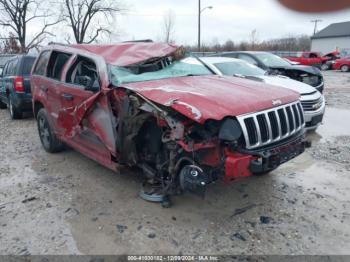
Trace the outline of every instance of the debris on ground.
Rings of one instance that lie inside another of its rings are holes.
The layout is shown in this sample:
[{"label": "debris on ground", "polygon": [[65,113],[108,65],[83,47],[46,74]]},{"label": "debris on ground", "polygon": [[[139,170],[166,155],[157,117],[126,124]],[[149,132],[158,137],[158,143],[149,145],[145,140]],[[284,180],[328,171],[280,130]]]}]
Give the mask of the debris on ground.
[{"label": "debris on ground", "polygon": [[25,203],[30,202],[36,200],[38,200],[38,198],[34,196],[32,197],[27,198],[23,200],[22,199],[22,203]]},{"label": "debris on ground", "polygon": [[263,224],[267,224],[271,223],[272,219],[271,217],[265,216],[260,216],[260,222]]},{"label": "debris on ground", "polygon": [[118,224],[117,223],[116,227],[119,233],[123,233],[128,227],[124,225]]}]

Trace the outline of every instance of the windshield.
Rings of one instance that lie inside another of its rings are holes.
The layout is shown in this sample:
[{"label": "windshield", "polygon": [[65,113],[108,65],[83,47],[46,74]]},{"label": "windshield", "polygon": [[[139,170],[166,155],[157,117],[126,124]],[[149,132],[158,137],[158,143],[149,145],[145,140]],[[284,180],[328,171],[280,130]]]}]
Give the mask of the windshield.
[{"label": "windshield", "polygon": [[280,57],[273,54],[267,53],[255,53],[256,57],[264,64],[268,67],[281,67],[290,66],[290,63]]},{"label": "windshield", "polygon": [[251,64],[245,62],[237,61],[231,61],[233,62],[229,62],[215,63],[214,65],[223,75],[232,76],[236,75],[251,76],[261,76],[265,74],[265,71]]},{"label": "windshield", "polygon": [[125,67],[114,66],[110,66],[111,74],[111,81],[113,85],[117,86],[124,83],[140,82],[145,81],[158,80],[163,79],[181,77],[186,76],[209,75],[214,74],[195,57],[188,57],[186,58],[172,63],[167,60],[169,59],[164,59],[164,61],[157,61],[156,63]]}]

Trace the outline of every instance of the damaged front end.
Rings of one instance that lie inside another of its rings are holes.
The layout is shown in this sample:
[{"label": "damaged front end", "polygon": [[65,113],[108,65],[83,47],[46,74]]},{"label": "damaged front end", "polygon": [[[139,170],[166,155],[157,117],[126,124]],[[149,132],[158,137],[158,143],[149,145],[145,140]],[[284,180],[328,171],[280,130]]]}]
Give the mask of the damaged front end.
[{"label": "damaged front end", "polygon": [[[189,192],[204,197],[207,185],[220,179],[228,182],[250,176],[254,173],[259,174],[269,172],[290,159],[304,152],[305,144],[303,138],[303,121],[300,117],[293,136],[276,145],[272,143],[264,147],[247,149],[247,144],[245,140],[245,129],[240,125],[240,120],[235,117],[226,117],[220,121],[214,120],[208,120],[201,124],[186,117],[169,106],[158,105],[144,97],[129,90],[118,89],[114,104],[120,108],[113,107],[118,113],[117,149],[120,154],[119,163],[131,166],[137,166],[142,169],[147,180],[141,192],[142,198],[152,201],[163,201],[166,196],[175,195],[184,192]],[[300,112],[294,104],[289,108],[298,110]],[[149,188],[145,189],[146,184]],[[244,119],[248,119],[246,115]]]}]

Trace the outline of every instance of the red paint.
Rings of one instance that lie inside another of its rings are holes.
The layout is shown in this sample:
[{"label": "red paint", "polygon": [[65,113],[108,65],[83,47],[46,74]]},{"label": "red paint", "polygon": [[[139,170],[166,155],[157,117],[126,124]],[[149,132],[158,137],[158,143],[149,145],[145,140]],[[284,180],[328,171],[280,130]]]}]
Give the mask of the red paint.
[{"label": "red paint", "polygon": [[283,56],[283,57],[291,61],[300,63],[302,65],[315,66],[319,66],[331,59],[328,57],[323,57],[317,52],[301,52],[300,55],[296,56],[287,56],[289,55]]},{"label": "red paint", "polygon": [[[263,83],[237,78],[216,76],[212,76],[188,77],[182,77],[176,78],[125,84],[123,86],[136,92],[141,94],[154,102],[165,105],[174,100],[176,101],[171,103],[171,107],[196,122],[203,123],[208,119],[220,120],[227,116],[236,116],[262,110],[267,109],[272,107],[272,100],[279,99],[284,105],[298,99],[299,94],[291,91]],[[200,111],[200,117],[193,112],[190,107],[182,105],[184,103],[189,105]]]},{"label": "red paint", "polygon": [[349,66],[350,69],[350,56],[348,56],[340,59],[338,59],[336,60],[334,65],[333,68],[333,69],[338,70],[340,70],[342,66],[346,65]]},{"label": "red paint", "polygon": [[234,180],[251,176],[252,174],[250,171],[249,167],[252,160],[256,159],[256,158],[250,155],[245,155],[235,152],[234,153],[230,152],[226,152],[225,169],[225,175],[224,180],[227,182]]},{"label": "red paint", "polygon": [[177,47],[176,46],[163,43],[145,43],[141,42],[137,43],[130,42],[128,43],[121,43],[110,45],[88,45],[84,44],[71,46],[83,51],[87,51],[94,54],[102,57],[108,63],[113,65],[122,66],[136,64],[140,62],[145,61],[151,58],[158,57],[163,57],[168,55],[176,51]]}]

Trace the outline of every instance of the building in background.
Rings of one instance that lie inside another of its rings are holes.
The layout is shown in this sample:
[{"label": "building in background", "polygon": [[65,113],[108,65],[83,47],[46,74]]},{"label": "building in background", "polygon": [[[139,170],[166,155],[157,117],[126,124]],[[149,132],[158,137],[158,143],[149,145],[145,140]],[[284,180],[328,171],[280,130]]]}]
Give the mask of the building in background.
[{"label": "building in background", "polygon": [[341,51],[350,49],[350,21],[346,22],[336,23],[330,25],[317,33],[311,37],[312,41],[311,46],[311,51],[317,52],[321,52],[325,54],[334,51]]}]

